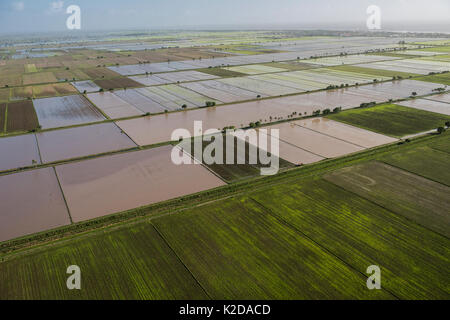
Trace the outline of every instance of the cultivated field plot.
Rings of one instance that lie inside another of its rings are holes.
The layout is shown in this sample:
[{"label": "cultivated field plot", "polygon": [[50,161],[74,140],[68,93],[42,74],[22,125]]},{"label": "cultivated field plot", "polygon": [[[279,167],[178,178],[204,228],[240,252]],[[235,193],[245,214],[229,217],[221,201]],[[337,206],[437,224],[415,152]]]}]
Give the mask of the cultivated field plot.
[{"label": "cultivated field plot", "polygon": [[32,134],[27,135],[21,135],[17,136],[0,138],[0,171],[4,171],[19,168],[26,167],[42,163],[41,162],[35,136]]},{"label": "cultivated field plot", "polygon": [[[171,83],[184,82],[204,80],[209,80],[218,78],[220,77],[209,74],[197,71],[179,71],[181,72],[161,73],[156,75],[144,76],[130,77],[133,79],[148,86],[152,85],[167,84]],[[152,82],[155,84],[148,84]]]},{"label": "cultivated field plot", "polygon": [[5,127],[6,113],[7,108],[7,104],[0,104],[0,136],[4,131]]},{"label": "cultivated field plot", "polygon": [[108,67],[110,70],[120,74],[124,76],[136,75],[141,74],[145,74],[146,72],[151,73],[168,72],[172,71],[176,71],[176,69],[172,68],[166,63],[152,63],[154,64],[131,65],[120,66]]},{"label": "cultivated field plot", "polygon": [[343,56],[329,57],[310,59],[308,61],[309,64],[316,64],[324,66],[334,66],[350,64],[363,64],[373,62],[391,60],[395,60],[399,58],[387,56],[368,55],[362,54],[357,55],[351,55]]},{"label": "cultivated field plot", "polygon": [[378,162],[373,161],[368,163],[361,164],[341,169],[326,175],[325,178],[329,181],[361,196],[415,222],[447,237],[450,235],[450,231],[448,227],[450,223],[450,217],[447,209],[450,204],[450,199],[448,195],[450,191],[449,187],[416,175],[406,171]]},{"label": "cultivated field plot", "polygon": [[448,115],[450,116],[450,104],[448,103],[436,101],[425,99],[414,99],[412,100],[411,100],[399,102],[400,105],[408,107],[427,111],[432,112]]},{"label": "cultivated field plot", "polygon": [[352,72],[357,73],[374,76],[395,77],[401,76],[400,77],[406,78],[410,76],[418,76],[420,75],[414,73],[394,71],[388,70],[378,69],[374,69],[366,67],[351,65],[342,65],[338,66],[330,67],[330,69]]},{"label": "cultivated field plot", "polygon": [[441,72],[450,70],[450,62],[438,61],[419,59],[407,59],[403,60],[399,60],[380,62],[370,63],[358,65],[357,66],[365,67],[369,68],[391,70],[393,71],[408,72],[425,75],[431,72]]},{"label": "cultivated field plot", "polygon": [[387,104],[368,108],[349,110],[336,114],[329,115],[327,118],[342,122],[369,130],[396,137],[401,137],[416,133],[424,132],[442,126],[445,122],[450,120],[448,116],[416,109],[391,104]]},{"label": "cultivated field plot", "polygon": [[441,102],[450,103],[450,93],[446,93],[448,94],[436,95],[425,98],[427,99]]},{"label": "cultivated field plot", "polygon": [[49,97],[64,95],[77,93],[77,90],[69,83],[54,83],[56,84],[51,84],[35,86],[32,87],[33,95],[34,98]]},{"label": "cultivated field plot", "polygon": [[170,215],[155,219],[153,223],[194,276],[213,299],[334,299],[369,298],[390,299],[389,294],[381,290],[369,290],[364,286],[367,279],[334,256],[321,249],[318,245],[275,218],[261,205],[249,198],[234,198],[184,211],[183,214]]},{"label": "cultivated field plot", "polygon": [[24,100],[28,98],[32,98],[33,96],[33,87],[31,86],[27,86],[23,87],[19,87],[11,88],[10,100],[14,101],[19,100]]},{"label": "cultivated field plot", "polygon": [[393,138],[355,127],[335,121],[325,118],[316,118],[312,119],[306,119],[293,122],[295,124],[305,128],[351,143],[364,148],[371,148],[397,141],[397,139]]},{"label": "cultivated field plot", "polygon": [[33,100],[34,104],[40,124],[43,129],[47,129],[70,126],[105,120],[101,113],[95,109],[88,100],[81,95],[70,95],[72,96],[57,97]]},{"label": "cultivated field plot", "polygon": [[347,154],[360,151],[364,149],[363,147],[317,132],[291,123],[285,123],[283,124],[275,125],[267,127],[268,130],[278,129],[280,138],[283,141],[298,147],[321,157],[330,158],[338,157]]},{"label": "cultivated field plot", "polygon": [[72,82],[72,85],[81,93],[87,92],[85,93],[98,92],[100,89],[100,87],[96,85],[93,81],[89,80],[85,80],[87,81]]},{"label": "cultivated field plot", "polygon": [[0,91],[0,101],[5,101],[5,102],[9,101],[10,97],[10,91],[12,91],[8,88],[1,88]]},{"label": "cultivated field plot", "polygon": [[128,89],[126,90],[121,90],[114,92],[114,96],[115,95],[127,103],[132,105],[143,113],[160,113],[165,111],[166,109],[165,107],[142,94],[140,92],[145,91],[140,89]]},{"label": "cultivated field plot", "polygon": [[[177,146],[183,150],[186,154],[200,162],[218,175],[223,179],[230,182],[239,180],[262,174],[260,168],[267,168],[271,165],[265,165],[261,163],[260,152],[257,146],[251,145],[235,137],[219,134],[213,136],[210,141],[205,141],[200,137],[184,140]],[[221,154],[211,151],[211,141],[215,142],[215,137],[222,137],[223,152]],[[293,164],[283,159],[273,156],[271,160],[273,164],[278,163],[278,169],[293,167]],[[212,156],[215,163],[208,164],[203,157],[205,153]],[[227,164],[227,156],[232,157],[229,155],[233,155],[231,164]],[[270,137],[264,136],[265,140],[270,142]],[[235,142],[228,143],[226,139],[230,139]],[[250,152],[255,158],[251,161]],[[269,147],[269,151],[266,156],[271,156]],[[199,147],[196,148],[196,143]]]},{"label": "cultivated field plot", "polygon": [[42,157],[42,161],[46,163],[76,158],[132,148],[137,146],[113,123],[103,123],[93,125],[38,133],[36,135],[38,141],[40,153]]},{"label": "cultivated field plot", "polygon": [[[301,165],[313,163],[323,160],[325,158],[312,153],[300,148],[293,145],[280,140],[278,143],[279,153],[280,158],[290,162],[291,163],[297,165]],[[270,131],[266,128],[258,129],[258,135],[267,141],[267,148],[263,148],[263,150],[273,152],[272,145],[272,140],[270,135]],[[249,143],[253,143],[250,140]],[[260,142],[258,145],[261,146]]]},{"label": "cultivated field plot", "polygon": [[[0,296],[4,299],[31,299],[39,297],[41,299],[188,299],[204,299],[208,298],[200,286],[160,236],[151,224],[146,223],[132,228],[113,231],[105,237],[92,237],[73,241],[68,245],[58,245],[41,252],[25,256],[26,263],[21,259],[13,259],[0,264]],[[66,283],[67,278],[66,269],[73,261],[77,261],[77,265],[83,270],[82,290],[67,290]],[[104,278],[105,270],[116,270],[106,278]],[[11,281],[13,275],[19,275],[17,281]],[[110,252],[114,252],[114,259],[111,258]],[[35,272],[38,268],[41,272]]]},{"label": "cultivated field plot", "polygon": [[220,104],[220,102],[214,99],[207,97],[196,92],[182,87],[177,85],[163,85],[165,86],[151,87],[141,88],[136,90],[141,94],[162,106],[164,112],[164,109],[173,110],[177,110],[182,109],[183,105],[187,108],[194,108],[201,107],[205,106],[207,101],[215,102]]},{"label": "cultivated field plot", "polygon": [[257,64],[255,65],[238,66],[234,67],[227,67],[223,68],[223,69],[250,75],[254,75],[258,74],[269,73],[281,72],[286,71],[286,69],[264,65],[259,65]]},{"label": "cultivated field plot", "polygon": [[364,275],[368,266],[372,264],[382,266],[383,280],[382,288],[402,299],[447,299],[449,295],[448,288],[448,269],[444,266],[448,265],[449,240],[417,224],[354,194],[323,180],[302,181],[292,184],[283,184],[249,195],[262,206],[325,249]]},{"label": "cultivated field plot", "polygon": [[69,224],[70,220],[56,176],[53,168],[44,168],[35,170],[2,176],[0,176],[0,188],[2,191],[0,194],[0,241],[4,241],[34,233],[43,231]]},{"label": "cultivated field plot", "polygon": [[121,154],[58,166],[56,169],[73,221],[77,222],[94,218],[170,199],[224,185],[225,183],[201,165],[175,165],[171,160],[172,146],[166,146],[158,148]]},{"label": "cultivated field plot", "polygon": [[58,81],[54,74],[51,72],[39,72],[35,73],[25,74],[22,76],[23,80],[23,85],[46,83],[56,82]]},{"label": "cultivated field plot", "polygon": [[433,149],[433,146],[424,146],[397,152],[388,155],[381,158],[381,161],[385,162],[391,165],[408,171],[424,177],[443,184],[450,186],[450,154],[444,151]]},{"label": "cultivated field plot", "polygon": [[113,93],[109,92],[101,92],[99,93],[95,93],[87,94],[88,99],[93,103],[107,116],[112,119],[124,118],[128,117],[137,116],[144,114],[143,112],[135,107],[131,104],[123,100]]},{"label": "cultivated field plot", "polygon": [[105,90],[114,89],[131,88],[140,87],[143,85],[129,78],[123,77],[122,78],[104,79],[98,80],[94,80],[94,83]]},{"label": "cultivated field plot", "polygon": [[[216,80],[212,80],[208,81],[202,81],[194,83],[190,83],[182,84],[181,86],[188,88],[197,92],[203,95],[225,102],[233,102],[256,99],[258,94],[252,91],[239,87],[229,84],[224,83]],[[268,95],[264,94],[260,94],[261,97],[268,97]]]},{"label": "cultivated field plot", "polygon": [[38,126],[38,120],[32,101],[27,100],[27,101],[16,102],[14,103],[9,103],[7,107],[7,115],[6,132],[15,132],[30,131],[36,129]]},{"label": "cultivated field plot", "polygon": [[94,68],[84,69],[83,71],[88,77],[92,79],[111,78],[120,76],[121,75],[107,68],[101,67],[96,67],[98,68]]},{"label": "cultivated field plot", "polygon": [[418,80],[435,83],[436,84],[441,84],[442,86],[435,86],[438,87],[445,88],[450,85],[450,72],[445,72],[447,73],[444,73],[432,75],[425,76],[418,78]]},{"label": "cultivated field plot", "polygon": [[238,88],[242,88],[246,90],[254,93],[254,99],[257,95],[264,96],[275,96],[291,94],[298,92],[298,90],[280,85],[258,80],[252,79],[248,77],[239,77],[235,78],[229,78],[217,80],[217,82],[233,86]]}]

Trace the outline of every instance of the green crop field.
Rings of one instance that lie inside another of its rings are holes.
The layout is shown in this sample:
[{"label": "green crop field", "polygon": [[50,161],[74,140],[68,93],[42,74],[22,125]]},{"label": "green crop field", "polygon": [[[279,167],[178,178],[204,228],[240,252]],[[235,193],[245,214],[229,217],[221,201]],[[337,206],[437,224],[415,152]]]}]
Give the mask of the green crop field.
[{"label": "green crop field", "polygon": [[376,203],[385,208],[414,221],[423,226],[447,237],[450,236],[448,208],[450,205],[450,188],[444,185],[421,177],[411,173],[379,162],[374,161],[341,169],[326,175],[325,178],[329,181]]},{"label": "green crop field", "polygon": [[450,186],[450,154],[445,152],[433,149],[426,146],[423,147],[411,149],[401,152],[390,154],[382,158],[381,160],[393,166],[406,170],[437,182]]},{"label": "green crop field", "polygon": [[323,179],[286,186],[277,186],[250,196],[285,221],[327,250],[360,272],[365,274],[367,266],[374,264],[381,266],[383,277],[383,288],[401,299],[443,298],[448,296],[448,275],[441,272],[448,262],[449,248],[449,240],[375,204],[324,180]]},{"label": "green crop field", "polygon": [[440,114],[401,106],[392,104],[388,104],[367,108],[361,108],[344,111],[340,113],[327,116],[328,118],[380,133],[396,137],[402,137],[411,134],[428,131],[444,125],[445,122],[450,120],[450,116]]},{"label": "green crop field", "polygon": [[367,290],[365,277],[310,240],[270,214],[265,208],[248,198],[234,198],[194,209],[179,215],[173,215],[154,220],[155,225],[210,296],[215,299],[307,299],[370,298],[387,299],[392,297],[386,292],[382,291],[375,292]]},{"label": "green crop field", "polygon": [[429,144],[430,147],[434,149],[442,151],[448,153],[450,153],[450,136],[447,132],[447,134],[443,135],[440,138],[440,139]]},{"label": "green crop field", "polygon": [[450,72],[446,73],[440,74],[426,76],[417,78],[417,80],[429,82],[438,83],[436,84],[450,85]]},{"label": "green crop field", "polygon": [[359,73],[368,75],[372,76],[395,77],[400,76],[404,78],[418,76],[418,74],[395,71],[378,69],[376,69],[368,68],[350,65],[341,65],[339,66],[329,67],[327,68],[343,71]]},{"label": "green crop field", "polygon": [[[202,299],[207,297],[194,279],[159,235],[151,224],[144,223],[137,226],[91,237],[74,240],[69,244],[55,246],[43,251],[37,251],[23,258],[14,259],[0,264],[0,299],[100,299]],[[82,290],[68,290],[66,286],[67,275],[66,270],[69,265],[76,265],[80,267],[82,276]]]}]

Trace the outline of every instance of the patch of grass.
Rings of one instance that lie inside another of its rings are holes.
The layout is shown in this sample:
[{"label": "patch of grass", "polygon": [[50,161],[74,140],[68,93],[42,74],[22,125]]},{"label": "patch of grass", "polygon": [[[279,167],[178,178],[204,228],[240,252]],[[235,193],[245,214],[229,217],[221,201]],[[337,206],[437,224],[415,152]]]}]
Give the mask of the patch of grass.
[{"label": "patch of grass", "polygon": [[231,199],[189,210],[177,215],[171,215],[155,219],[154,224],[188,268],[213,299],[301,299],[390,298],[385,291],[367,290],[365,277],[343,263],[334,256],[323,250],[316,244],[273,216],[264,208],[250,199],[244,197]]},{"label": "patch of grass", "polygon": [[450,236],[450,217],[448,214],[448,208],[450,205],[450,199],[448,196],[450,188],[439,183],[423,178],[411,173],[376,161],[372,161],[364,164],[360,164],[335,171],[326,175],[325,179],[345,189],[355,193],[419,224],[429,229],[448,237]]},{"label": "patch of grass", "polygon": [[396,137],[400,137],[416,133],[427,131],[442,126],[445,122],[450,120],[450,116],[440,114],[401,106],[393,104],[388,104],[367,108],[359,108],[350,110],[346,110],[339,113],[327,116],[327,118],[338,121],[380,133]]},{"label": "patch of grass", "polygon": [[[439,46],[441,47],[436,47],[420,49],[420,51],[428,51],[444,53],[450,53],[450,46]],[[446,40],[446,43],[448,43],[448,40]]]},{"label": "patch of grass", "polygon": [[448,272],[442,273],[446,268],[449,251],[449,240],[375,204],[322,179],[316,179],[289,185],[279,185],[250,196],[277,216],[299,230],[321,246],[363,274],[366,274],[367,267],[374,264],[380,266],[382,273],[382,288],[402,299],[440,299],[448,297]]},{"label": "patch of grass", "polygon": [[208,68],[198,69],[197,71],[225,78],[226,77],[236,77],[245,76],[247,75],[239,72],[238,72],[220,68],[214,67],[212,68]]},{"label": "patch of grass", "polygon": [[335,66],[329,67],[327,68],[334,69],[349,72],[353,72],[373,76],[396,77],[400,76],[404,78],[418,76],[418,74],[387,70],[375,69],[362,67],[350,65],[341,65],[339,66]]},{"label": "patch of grass", "polygon": [[33,73],[38,71],[35,64],[26,64],[24,65],[25,73]]},{"label": "patch of grass", "polygon": [[[0,268],[0,298],[5,299],[206,299],[207,297],[198,284],[159,235],[151,224],[145,223],[134,227],[111,232],[105,235],[74,240],[67,244],[63,244],[51,247],[46,250],[1,263]],[[66,281],[69,275],[65,272],[70,265],[77,265],[81,268],[82,290],[67,290]]]}]

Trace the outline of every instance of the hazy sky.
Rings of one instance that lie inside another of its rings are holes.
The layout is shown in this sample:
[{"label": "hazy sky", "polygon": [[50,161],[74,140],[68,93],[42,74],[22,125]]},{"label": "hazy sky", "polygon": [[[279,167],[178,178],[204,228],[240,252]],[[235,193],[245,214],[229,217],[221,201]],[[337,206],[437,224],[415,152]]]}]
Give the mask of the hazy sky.
[{"label": "hazy sky", "polygon": [[68,16],[65,12],[69,5],[75,4],[81,6],[82,30],[122,29],[143,28],[204,26],[261,25],[265,24],[276,25],[289,25],[310,26],[327,25],[331,27],[336,23],[365,27],[366,10],[369,5],[378,5],[382,12],[382,23],[386,26],[394,22],[401,28],[402,24],[417,22],[417,24],[432,23],[442,27],[447,32],[450,28],[450,0],[63,0],[0,0],[0,32],[57,31],[65,30],[65,22]]}]

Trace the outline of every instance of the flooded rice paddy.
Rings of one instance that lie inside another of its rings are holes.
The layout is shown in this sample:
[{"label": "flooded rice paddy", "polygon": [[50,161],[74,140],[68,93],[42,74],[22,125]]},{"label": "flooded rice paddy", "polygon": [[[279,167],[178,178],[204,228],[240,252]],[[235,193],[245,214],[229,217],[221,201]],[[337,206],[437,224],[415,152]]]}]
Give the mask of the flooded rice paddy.
[{"label": "flooded rice paddy", "polygon": [[63,127],[88,123],[101,121],[105,119],[101,113],[93,107],[89,101],[80,95],[71,95],[73,96],[56,97],[33,100],[34,104],[40,125],[41,125],[42,129],[47,129]]},{"label": "flooded rice paddy", "polygon": [[70,220],[64,200],[53,168],[43,168],[35,170],[8,175],[0,176],[0,213],[0,241],[3,241],[30,234],[70,224]]},{"label": "flooded rice paddy", "polygon": [[177,166],[172,163],[171,158],[172,146],[165,146],[158,148],[121,154],[57,166],[56,170],[71,213],[72,219],[76,222],[90,219],[170,199],[224,185],[225,183],[201,165],[183,165]]},{"label": "flooded rice paddy", "polygon": [[32,134],[28,134],[26,135],[22,135],[10,137],[0,138],[0,171],[12,170],[18,168],[31,166],[35,164],[40,164],[41,162],[35,136]]},{"label": "flooded rice paddy", "polygon": [[412,99],[414,100],[403,101],[397,104],[404,106],[422,110],[438,113],[448,115],[450,115],[450,104],[445,102],[441,102],[427,99]]},{"label": "flooded rice paddy", "polygon": [[55,131],[42,132],[36,134],[43,163],[46,163],[86,156],[133,148],[137,145],[113,123],[102,123],[88,126],[72,128]]}]

